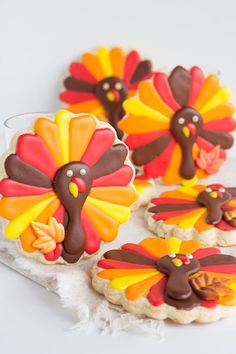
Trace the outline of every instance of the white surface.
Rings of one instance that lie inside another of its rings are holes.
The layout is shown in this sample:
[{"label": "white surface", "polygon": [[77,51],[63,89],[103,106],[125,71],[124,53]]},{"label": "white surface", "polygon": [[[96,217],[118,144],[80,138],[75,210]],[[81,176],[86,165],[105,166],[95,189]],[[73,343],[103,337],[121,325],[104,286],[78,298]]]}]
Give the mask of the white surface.
[{"label": "white surface", "polygon": [[[61,106],[57,98],[62,79],[70,61],[75,59],[84,51],[103,45],[115,45],[120,44],[129,48],[139,48],[146,57],[153,58],[157,67],[170,68],[179,63],[188,66],[198,64],[209,70],[221,70],[224,84],[228,85],[236,98],[236,67],[235,24],[236,4],[234,0],[215,1],[211,0],[141,0],[62,0],[0,0],[0,41],[1,45],[0,64],[1,97],[0,108],[0,121],[13,114],[34,111],[54,111]],[[228,354],[235,353],[234,345],[236,322],[235,316],[214,324],[206,325],[177,326],[168,322],[166,326],[166,342],[160,343],[152,339],[124,334],[114,338],[100,336],[93,333],[89,336],[82,336],[67,330],[74,324],[75,316],[67,310],[62,309],[57,297],[44,289],[0,264],[0,352],[5,354],[52,353],[117,353],[134,351],[138,354],[148,350],[167,353],[175,352],[188,353],[198,353],[200,349],[204,352],[209,351],[216,354],[224,351]]]}]

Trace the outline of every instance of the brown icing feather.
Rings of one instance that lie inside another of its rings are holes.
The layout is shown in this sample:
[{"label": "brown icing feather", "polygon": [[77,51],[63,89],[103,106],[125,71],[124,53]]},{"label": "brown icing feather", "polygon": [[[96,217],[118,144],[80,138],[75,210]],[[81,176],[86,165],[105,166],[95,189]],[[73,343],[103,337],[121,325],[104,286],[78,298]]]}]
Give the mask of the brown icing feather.
[{"label": "brown icing feather", "polygon": [[184,68],[181,66],[177,66],[171,73],[168,79],[170,87],[171,87],[172,93],[175,99],[180,105],[181,106],[186,106],[188,102],[190,90],[191,77],[189,71]]},{"label": "brown icing feather", "polygon": [[236,264],[236,257],[229,255],[219,254],[216,254],[212,255],[199,259],[200,265],[201,267],[213,265],[221,265],[232,264]]},{"label": "brown icing feather", "polygon": [[75,91],[84,92],[95,93],[96,86],[87,82],[80,80],[77,79],[73,77],[69,77],[64,80],[64,85],[68,90]]},{"label": "brown icing feather", "polygon": [[167,147],[171,139],[171,137],[166,135],[154,140],[150,143],[142,146],[134,150],[132,155],[132,159],[133,163],[137,166],[141,166],[147,164],[161,154]]},{"label": "brown icing feather", "polygon": [[136,84],[135,83],[141,80],[150,73],[152,69],[152,65],[151,61],[147,60],[146,60],[139,62],[139,63],[132,76],[130,80],[131,85],[132,84]]},{"label": "brown icing feather", "polygon": [[106,151],[103,155],[96,163],[92,168],[92,170],[93,178],[96,179],[102,176],[104,176],[112,173],[122,167],[127,156],[128,152],[127,147],[123,144],[115,144],[117,145],[113,145],[110,149]]},{"label": "brown icing feather", "polygon": [[165,212],[177,211],[184,210],[189,210],[196,209],[200,207],[201,207],[200,203],[193,203],[189,204],[165,204],[154,206],[148,209],[148,211],[152,213]]},{"label": "brown icing feather", "polygon": [[28,164],[24,162],[15,154],[10,154],[5,161],[5,170],[9,178],[16,181],[21,183],[39,187],[50,188],[52,187],[52,183],[50,179],[43,173],[31,165]]},{"label": "brown icing feather", "polygon": [[211,143],[215,145],[221,145],[219,146],[223,149],[228,149],[232,147],[233,143],[233,138],[231,134],[225,132],[215,131],[206,130],[202,130],[200,134],[201,137],[205,139]]},{"label": "brown icing feather", "polygon": [[104,255],[104,258],[127,262],[132,263],[138,264],[151,265],[155,266],[156,265],[156,261],[147,257],[145,257],[134,252],[126,250],[109,250],[111,251],[107,251]]}]

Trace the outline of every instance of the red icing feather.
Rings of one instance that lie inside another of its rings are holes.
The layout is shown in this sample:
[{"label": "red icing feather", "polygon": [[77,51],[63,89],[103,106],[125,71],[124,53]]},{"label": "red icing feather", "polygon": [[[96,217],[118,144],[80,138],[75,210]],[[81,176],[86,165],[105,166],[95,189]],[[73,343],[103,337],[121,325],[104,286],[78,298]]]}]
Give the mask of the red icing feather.
[{"label": "red icing feather", "polygon": [[73,104],[96,99],[96,98],[95,94],[91,93],[74,91],[69,91],[69,90],[61,93],[60,96],[59,96],[62,101],[72,105]]},{"label": "red icing feather", "polygon": [[128,250],[133,251],[145,257],[146,257],[156,260],[157,258],[147,251],[141,246],[136,244],[130,243],[126,243],[128,244],[124,244],[121,248],[124,250]]},{"label": "red icing feather", "polygon": [[70,66],[70,71],[71,75],[83,81],[85,81],[96,84],[97,82],[96,78],[88,71],[84,65],[84,64],[77,62],[72,62]]},{"label": "red icing feather", "polygon": [[131,151],[139,147],[147,144],[164,135],[167,135],[169,132],[169,130],[163,130],[161,131],[148,133],[146,134],[141,134],[129,135],[125,140],[125,142]]},{"label": "red icing feather", "polygon": [[204,124],[204,129],[211,130],[221,131],[228,132],[234,131],[236,127],[236,123],[235,120],[231,117],[226,117],[226,118],[209,122]]},{"label": "red icing feather", "polygon": [[138,269],[149,268],[153,268],[153,266],[152,265],[148,265],[138,264],[121,261],[114,260],[110,259],[102,259],[97,263],[98,265],[98,267],[105,269]]},{"label": "red icing feather", "polygon": [[153,306],[159,306],[165,302],[164,299],[164,293],[167,281],[167,277],[165,276],[157,283],[153,286],[151,288],[148,295],[147,296],[148,299]]},{"label": "red icing feather", "polygon": [[1,194],[6,197],[27,196],[44,194],[49,192],[53,190],[41,187],[24,184],[18,182],[7,178],[6,178],[0,181],[0,194]]},{"label": "red icing feather", "polygon": [[88,254],[92,254],[96,252],[100,248],[101,240],[100,236],[99,235],[93,227],[91,223],[83,211],[81,214],[81,222],[86,234],[85,243],[85,250]]},{"label": "red icing feather", "polygon": [[221,265],[213,265],[205,266],[200,268],[201,271],[210,272],[214,272],[226,274],[236,274],[236,264],[225,264]]},{"label": "red icing feather", "polygon": [[52,180],[53,180],[56,170],[57,172],[57,167],[53,160],[49,151],[45,145],[43,141],[40,136],[29,134],[22,134],[18,139],[17,143],[16,152],[20,159],[25,162],[33,166],[37,169],[41,171],[46,175]]},{"label": "red icing feather", "polygon": [[154,85],[158,92],[161,97],[165,103],[175,111],[179,110],[181,107],[175,100],[172,94],[168,81],[168,76],[163,73],[156,73],[156,75],[154,77]]},{"label": "red icing feather", "polygon": [[[185,210],[181,210],[166,212],[159,212],[153,215],[152,217],[157,221],[164,220],[174,217],[182,215],[187,213],[191,211],[193,211],[196,209],[190,209],[192,210],[187,209]],[[197,205],[196,210],[198,207]]]},{"label": "red icing feather", "polygon": [[130,80],[140,60],[140,59],[139,55],[137,51],[133,50],[127,56],[124,68],[124,80],[127,84],[127,85],[130,89]]},{"label": "red icing feather", "polygon": [[[208,152],[213,149],[214,149],[215,146],[207,141],[201,137],[199,136],[196,141],[196,143],[200,149],[202,149]],[[226,154],[225,150],[221,149],[220,150],[220,158],[225,159],[226,159]]]},{"label": "red icing feather", "polygon": [[228,223],[223,220],[221,220],[220,223],[216,224],[215,226],[219,229],[223,231],[232,231],[236,229],[236,228],[232,226]]},{"label": "red icing feather", "polygon": [[209,248],[198,249],[197,251],[193,252],[193,254],[192,254],[194,258],[200,259],[208,256],[216,254],[220,254],[221,253],[219,249],[213,247],[209,247]]},{"label": "red icing feather", "polygon": [[200,303],[201,306],[212,309],[216,307],[218,305],[217,301],[213,300],[201,300]]},{"label": "red icing feather", "polygon": [[190,204],[190,205],[194,203],[195,203],[195,202],[187,200],[182,199],[168,198],[162,197],[164,198],[154,198],[151,200],[151,204],[152,203],[156,205],[174,204]]},{"label": "red icing feather", "polygon": [[130,182],[132,178],[134,173],[132,168],[128,165],[124,165],[118,170],[111,174],[103,176],[93,181],[92,187],[115,186],[125,186]]},{"label": "red icing feather", "polygon": [[65,210],[62,204],[61,204],[53,216],[57,221],[59,223],[63,224],[64,220],[65,212]]},{"label": "red icing feather", "polygon": [[144,174],[145,178],[149,179],[150,178],[156,178],[164,175],[169,165],[173,150],[176,144],[174,140],[172,139],[169,144],[168,146],[162,154],[144,166]]},{"label": "red icing feather", "polygon": [[191,68],[190,72],[191,78],[191,82],[189,98],[188,103],[189,107],[190,105],[191,107],[196,100],[201,90],[204,83],[204,75],[202,71],[199,67],[195,66]]},{"label": "red icing feather", "polygon": [[81,160],[82,162],[86,163],[90,167],[94,165],[99,159],[112,145],[115,139],[115,134],[112,130],[108,129],[104,128],[106,129],[99,129],[95,131],[91,140]]}]

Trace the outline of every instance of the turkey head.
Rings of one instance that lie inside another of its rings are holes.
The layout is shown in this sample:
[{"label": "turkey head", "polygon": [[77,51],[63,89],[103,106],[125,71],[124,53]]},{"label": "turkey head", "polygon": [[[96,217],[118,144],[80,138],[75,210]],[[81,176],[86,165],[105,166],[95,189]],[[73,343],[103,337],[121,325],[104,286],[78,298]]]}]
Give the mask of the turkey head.
[{"label": "turkey head", "polygon": [[123,117],[125,113],[122,105],[124,101],[128,95],[128,89],[124,81],[114,76],[105,79],[99,82],[96,87],[96,95],[104,107],[108,115],[110,124],[116,129],[118,137],[122,138],[123,134],[121,130],[117,126],[118,121]]},{"label": "turkey head", "polygon": [[187,301],[190,308],[197,300],[195,295],[193,292],[188,279],[190,275],[198,271],[200,267],[200,262],[190,254],[185,255],[181,254],[170,253],[170,254],[161,258],[157,262],[157,266],[158,270],[168,275],[168,279],[166,287],[166,293],[165,295],[168,299],[168,303],[177,301],[179,302],[182,300]]},{"label": "turkey head", "polygon": [[57,172],[54,179],[53,184],[55,191],[62,203],[66,211],[67,220],[65,220],[66,227],[65,238],[63,245],[64,250],[62,255],[65,260],[69,262],[76,262],[81,256],[84,251],[84,243],[85,237],[80,218],[83,205],[90,191],[92,183],[92,178],[90,169],[86,164],[79,162],[72,162],[61,167]]},{"label": "turkey head", "polygon": [[206,218],[206,222],[209,224],[215,224],[219,223],[222,219],[223,213],[222,206],[232,198],[232,196],[228,190],[224,188],[224,186],[217,184],[213,184],[215,185],[208,185],[205,190],[201,192],[198,196],[197,201],[206,207],[207,209],[208,214]]}]

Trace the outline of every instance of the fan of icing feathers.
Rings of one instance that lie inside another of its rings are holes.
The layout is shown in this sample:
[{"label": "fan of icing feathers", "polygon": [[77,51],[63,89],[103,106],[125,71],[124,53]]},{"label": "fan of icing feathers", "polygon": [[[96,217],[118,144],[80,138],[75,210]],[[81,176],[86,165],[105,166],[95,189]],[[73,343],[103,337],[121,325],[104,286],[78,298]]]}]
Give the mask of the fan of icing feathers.
[{"label": "fan of icing feathers", "polygon": [[136,197],[133,187],[129,185],[132,181],[134,171],[127,160],[127,149],[125,145],[117,140],[114,130],[104,123],[98,129],[96,117],[81,115],[73,118],[69,112],[62,110],[56,114],[55,122],[47,118],[39,118],[35,121],[34,130],[35,134],[22,134],[17,141],[15,154],[9,155],[5,161],[5,169],[7,177],[0,182],[0,192],[3,196],[0,202],[0,215],[9,220],[5,233],[8,238],[15,239],[19,237],[24,251],[33,253],[36,249],[33,245],[36,239],[32,222],[47,224],[52,216],[57,222],[63,224],[65,228],[65,238],[62,244],[62,256],[67,262],[74,263],[86,252],[91,255],[99,249],[101,241],[110,242],[116,237],[120,223],[127,221],[130,214],[130,205],[135,201]]},{"label": "fan of icing feathers", "polygon": [[117,126],[118,120],[122,118],[124,114],[122,106],[123,101],[128,97],[134,95],[140,81],[147,79],[152,75],[151,70],[151,62],[148,60],[141,60],[139,54],[135,50],[125,53],[122,48],[114,48],[109,49],[105,48],[99,48],[96,54],[90,53],[83,54],[80,62],[73,62],[70,66],[70,76],[65,79],[64,84],[66,91],[61,93],[60,99],[68,105],[68,109],[74,113],[87,112],[94,114],[102,120],[108,120],[116,130],[120,138],[122,133]]},{"label": "fan of icing feathers", "polygon": [[[176,225],[183,229],[189,229],[194,228],[200,232],[204,232],[216,228],[225,231],[231,231],[235,230],[235,226],[230,225],[230,223],[224,220],[223,214],[236,209],[236,188],[226,188],[222,185],[218,184],[212,184],[207,186],[202,185],[198,185],[191,187],[180,187],[175,190],[163,192],[159,198],[153,198],[151,201],[152,207],[148,209],[155,221],[162,221],[168,225]],[[200,202],[202,193],[206,196],[204,197],[205,203]],[[212,216],[212,209],[208,205],[216,207]],[[219,213],[219,220],[215,219]],[[211,221],[208,220],[210,217]]]},{"label": "fan of icing feathers", "polygon": [[168,76],[163,73],[156,73],[153,79],[153,83],[147,82],[141,82],[138,91],[139,99],[129,98],[124,103],[124,107],[127,112],[126,117],[119,122],[119,128],[128,134],[125,142],[133,152],[132,159],[135,165],[144,169],[140,172],[144,178],[153,178],[162,177],[166,184],[178,184],[183,179],[190,180],[194,178],[202,178],[217,171],[226,158],[225,149],[232,147],[233,139],[229,133],[235,129],[235,121],[232,117],[234,106],[229,102],[230,94],[228,89],[220,86],[218,78],[213,74],[205,78],[201,69],[193,66],[190,71],[178,66]]}]

